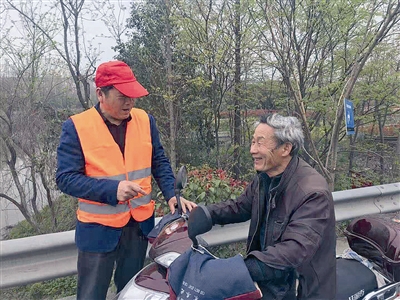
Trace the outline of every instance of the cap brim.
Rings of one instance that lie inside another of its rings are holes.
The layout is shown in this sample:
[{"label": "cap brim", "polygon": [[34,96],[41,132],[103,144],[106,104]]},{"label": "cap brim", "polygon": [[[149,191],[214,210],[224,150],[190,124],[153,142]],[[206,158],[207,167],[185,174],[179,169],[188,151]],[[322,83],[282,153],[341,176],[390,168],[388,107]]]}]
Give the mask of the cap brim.
[{"label": "cap brim", "polygon": [[145,96],[146,96],[150,93],[137,81],[132,81],[134,82],[121,83],[112,85],[117,89],[117,90],[126,96],[132,98],[139,98]]}]

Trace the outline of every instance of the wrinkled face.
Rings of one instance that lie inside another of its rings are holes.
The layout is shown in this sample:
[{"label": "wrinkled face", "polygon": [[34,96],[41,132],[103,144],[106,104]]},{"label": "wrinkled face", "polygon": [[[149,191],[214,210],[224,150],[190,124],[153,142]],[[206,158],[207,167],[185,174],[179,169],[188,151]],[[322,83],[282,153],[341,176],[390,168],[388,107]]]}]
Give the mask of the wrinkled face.
[{"label": "wrinkled face", "polygon": [[256,128],[254,133],[253,138],[251,143],[250,152],[253,158],[254,163],[254,167],[256,171],[265,172],[271,177],[281,174],[285,169],[291,158],[289,155],[292,146],[288,143],[286,144],[278,145],[278,144],[274,136],[274,129],[266,124],[260,123]]},{"label": "wrinkled face", "polygon": [[113,88],[109,90],[107,94],[103,92],[98,88],[96,91],[97,96],[100,103],[100,108],[105,117],[112,123],[118,125],[120,124],[122,120],[128,118],[131,110],[134,106],[135,102],[135,99],[127,97],[118,91],[117,89]]}]

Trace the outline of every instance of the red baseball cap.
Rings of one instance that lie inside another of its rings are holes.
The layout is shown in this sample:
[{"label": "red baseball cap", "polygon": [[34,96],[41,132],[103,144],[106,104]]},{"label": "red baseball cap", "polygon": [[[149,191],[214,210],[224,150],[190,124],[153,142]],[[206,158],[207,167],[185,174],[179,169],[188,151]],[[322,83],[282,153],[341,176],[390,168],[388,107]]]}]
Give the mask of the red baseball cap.
[{"label": "red baseball cap", "polygon": [[121,61],[109,61],[99,65],[96,71],[95,81],[96,87],[114,86],[117,90],[126,96],[132,98],[139,98],[145,96],[149,94],[147,90],[138,82],[133,72],[129,66],[125,63]]}]

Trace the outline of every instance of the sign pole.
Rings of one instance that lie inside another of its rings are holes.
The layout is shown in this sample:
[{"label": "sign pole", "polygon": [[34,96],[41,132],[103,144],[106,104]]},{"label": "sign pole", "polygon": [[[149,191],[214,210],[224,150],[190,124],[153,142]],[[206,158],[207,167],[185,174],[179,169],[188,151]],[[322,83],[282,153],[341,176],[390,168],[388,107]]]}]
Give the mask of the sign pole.
[{"label": "sign pole", "polygon": [[351,101],[348,99],[344,99],[344,110],[345,114],[346,130],[346,134],[349,135],[354,135],[355,133],[354,126],[355,128],[354,121],[354,107],[352,101]]}]

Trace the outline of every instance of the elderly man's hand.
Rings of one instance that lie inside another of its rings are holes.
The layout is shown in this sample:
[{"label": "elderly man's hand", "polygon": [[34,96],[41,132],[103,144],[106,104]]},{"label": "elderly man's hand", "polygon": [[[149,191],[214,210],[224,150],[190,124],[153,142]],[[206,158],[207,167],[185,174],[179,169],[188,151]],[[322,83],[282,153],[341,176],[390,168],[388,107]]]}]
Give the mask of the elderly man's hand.
[{"label": "elderly man's hand", "polygon": [[[188,209],[190,212],[193,208],[197,206],[197,204],[182,197],[180,197],[180,200],[183,212],[186,213]],[[177,204],[177,200],[175,196],[168,201],[168,204],[172,215],[175,211],[175,207]]]}]

